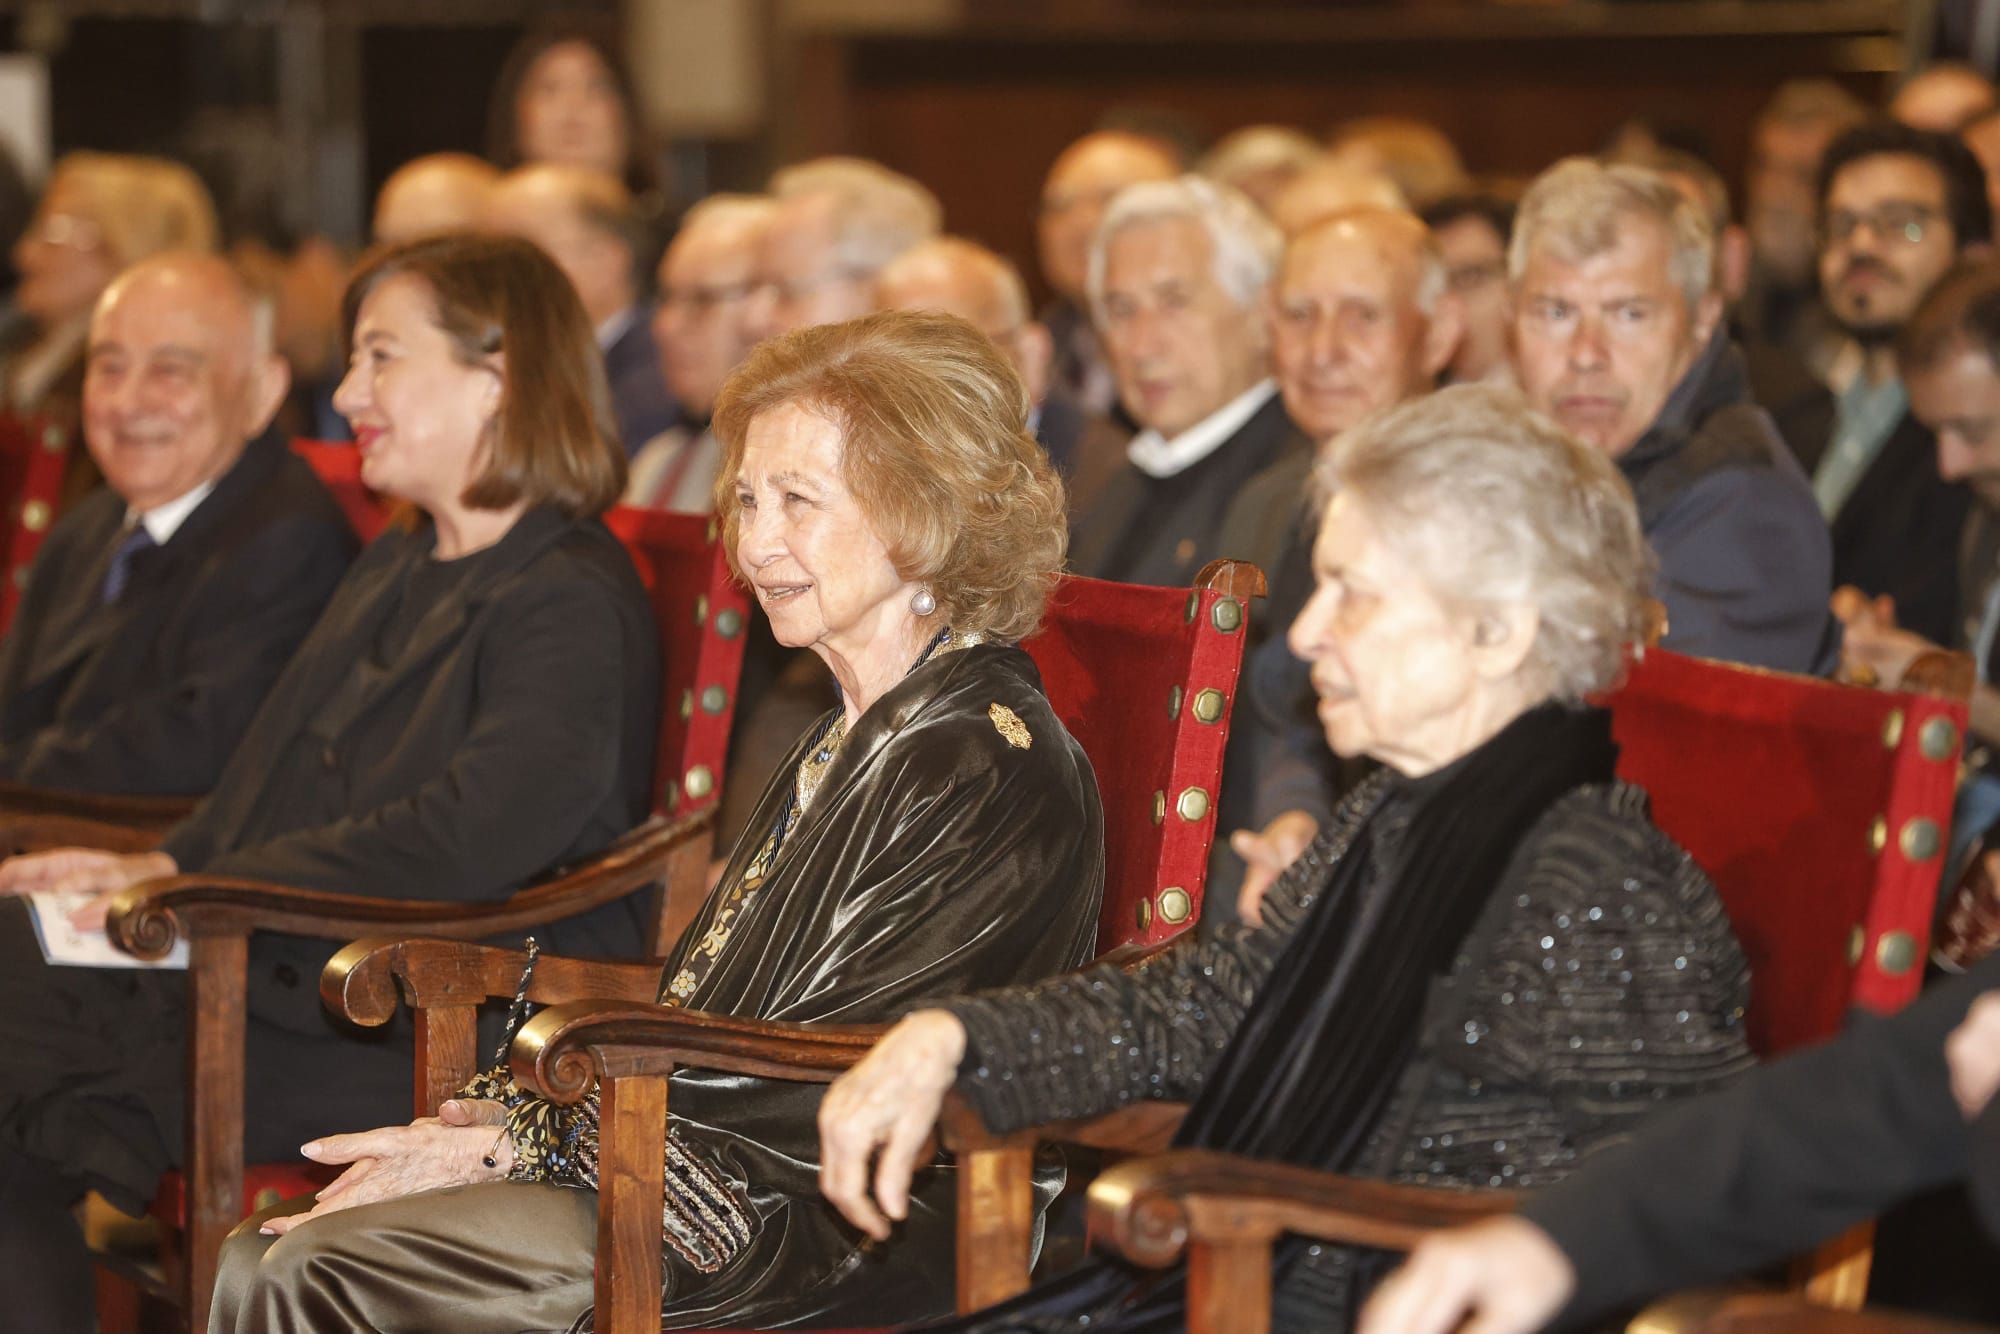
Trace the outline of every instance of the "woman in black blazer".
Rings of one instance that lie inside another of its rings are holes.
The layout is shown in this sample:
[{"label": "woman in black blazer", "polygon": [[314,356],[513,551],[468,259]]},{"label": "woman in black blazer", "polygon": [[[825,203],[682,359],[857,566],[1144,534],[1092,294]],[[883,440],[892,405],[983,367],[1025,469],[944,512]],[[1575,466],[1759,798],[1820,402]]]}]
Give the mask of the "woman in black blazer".
[{"label": "woman in black blazer", "polygon": [[[352,424],[367,484],[408,504],[405,519],[363,553],[268,698],[209,798],[153,852],[124,856],[70,848],[0,864],[0,893],[57,890],[77,895],[74,922],[99,928],[112,893],[153,876],[195,872],[256,877],[327,891],[448,900],[497,899],[552,867],[590,856],[645,817],[650,801],[659,689],[658,647],[649,604],[629,557],[598,519],[625,485],[592,329],[569,284],[541,252],[521,241],[459,235],[388,250],[359,271],[346,298],[352,360],[334,401]],[[0,1266],[18,1279],[9,1301],[22,1329],[88,1328],[89,1263],[69,1207],[89,1187],[138,1212],[179,1145],[185,985],[181,974],[48,966],[25,912],[0,899]],[[407,1105],[407,1055],[336,1032],[318,1004],[316,981],[330,944],[258,935],[250,948],[247,1128],[251,1158],[290,1157],[309,1132],[377,1125]],[[545,943],[566,953],[637,954],[642,934],[633,909],[618,903],[548,929]]]}]

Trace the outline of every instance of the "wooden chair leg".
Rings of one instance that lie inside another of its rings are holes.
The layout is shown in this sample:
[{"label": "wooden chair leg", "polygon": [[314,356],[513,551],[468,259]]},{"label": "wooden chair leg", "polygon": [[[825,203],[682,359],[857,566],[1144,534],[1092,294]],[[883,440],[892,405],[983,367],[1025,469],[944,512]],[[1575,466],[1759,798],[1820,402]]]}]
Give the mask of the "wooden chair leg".
[{"label": "wooden chair leg", "polygon": [[957,1310],[963,1315],[1017,1296],[1029,1286],[1034,1221],[1032,1147],[978,1148],[959,1155],[956,1185],[957,1215]]},{"label": "wooden chair leg", "polygon": [[415,1044],[415,1116],[422,1117],[435,1116],[440,1103],[458,1093],[478,1070],[477,1033],[477,1008],[471,1005],[441,1005],[416,1008],[413,1013]]},{"label": "wooden chair leg", "polygon": [[600,1079],[599,1211],[595,1276],[595,1327],[604,1334],[657,1334],[662,1287],[661,1231],[664,1189],[664,1155],[667,1121],[667,1079],[660,1076],[614,1076]]},{"label": "wooden chair leg", "polygon": [[186,1183],[187,1193],[185,1307],[195,1328],[204,1322],[212,1300],[220,1248],[225,1238],[242,1216],[243,1188],[244,1046],[248,939],[246,934],[196,937],[191,944],[188,996],[190,1032]]},{"label": "wooden chair leg", "polygon": [[1191,1241],[1188,1250],[1188,1328],[1192,1334],[1267,1334],[1271,1325],[1271,1245],[1265,1238],[1224,1242]]}]

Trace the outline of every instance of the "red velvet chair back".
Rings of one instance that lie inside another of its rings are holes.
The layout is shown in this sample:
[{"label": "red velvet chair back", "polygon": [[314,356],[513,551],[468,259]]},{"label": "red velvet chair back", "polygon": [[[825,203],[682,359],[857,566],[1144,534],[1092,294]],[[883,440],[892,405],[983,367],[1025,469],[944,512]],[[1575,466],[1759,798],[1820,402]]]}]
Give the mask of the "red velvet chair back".
[{"label": "red velvet chair back", "polygon": [[1722,664],[1653,649],[1610,700],[1623,777],[1649,790],[1657,823],[1691,852],[1717,885],[1751,965],[1753,997],[1748,1018],[1750,1040],[1760,1055],[1780,1052],[1838,1031],[1853,1004],[1888,1012],[1910,1001],[1919,988],[1951,812],[1966,709],[1961,701],[1867,689]]},{"label": "red velvet chair back", "polygon": [[5,633],[16,611],[37,552],[55,518],[70,450],[70,438],[60,427],[36,419],[0,416],[0,549],[4,549],[6,566],[5,586],[0,586],[0,635]]},{"label": "red velvet chair back", "polygon": [[630,550],[654,605],[660,637],[664,684],[656,809],[663,813],[696,811],[718,801],[743,655],[748,606],[746,590],[732,576],[710,517],[619,507],[606,514],[606,523]]},{"label": "red velvet chair back", "polygon": [[1263,575],[1245,562],[1217,561],[1202,571],[1194,588],[1152,588],[1067,576],[1056,586],[1042,630],[1022,645],[1036,661],[1055,712],[1090,757],[1102,796],[1106,838],[1106,880],[1097,948],[1100,954],[1122,945],[1157,946],[1198,921],[1215,827],[1214,806],[1248,630],[1249,599],[1263,593]]},{"label": "red velvet chair back", "polygon": [[293,452],[306,461],[333,496],[362,542],[372,542],[389,523],[395,511],[395,504],[371,491],[361,479],[361,460],[357,448],[350,442],[297,439],[290,444]]}]

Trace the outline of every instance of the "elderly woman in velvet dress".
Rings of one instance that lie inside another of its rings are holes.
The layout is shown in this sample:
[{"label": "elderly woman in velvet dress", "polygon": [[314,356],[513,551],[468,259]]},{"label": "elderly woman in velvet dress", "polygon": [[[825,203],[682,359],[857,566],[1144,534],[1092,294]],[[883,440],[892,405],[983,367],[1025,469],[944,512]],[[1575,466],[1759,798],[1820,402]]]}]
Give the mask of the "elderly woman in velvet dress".
[{"label": "elderly woman in velvet dress", "polygon": [[[1065,550],[1063,491],[1027,428],[1027,398],[1019,380],[982,334],[953,317],[890,313],[764,343],[724,387],[714,426],[727,451],[716,495],[726,542],[782,644],[811,647],[831,668],[841,699],[803,736],[773,781],[707,905],[664,968],[662,1003],[788,1021],[882,1022],[955,993],[1047,977],[1087,959],[1101,897],[1103,821],[1090,765],[1049,707],[1031,659],[1014,644],[1036,627]],[[210,1331],[389,1329],[475,1331],[563,1330],[586,1319],[592,1298],[597,1128],[595,1104],[561,1109],[532,1098],[495,1069],[426,1121],[307,1144],[315,1161],[352,1164],[325,1192],[250,1219],[227,1244]],[[926,1173],[906,1236],[882,1248],[844,1224],[817,1192],[816,1088],[686,1071],[675,1077],[666,1165],[664,1324],[669,1328],[904,1320],[950,1308],[951,1184],[944,1170]]]},{"label": "elderly woman in velvet dress", "polygon": [[[1191,941],[1130,974],[1109,967],[911,1013],[826,1095],[820,1115],[824,1190],[859,1227],[885,1239],[908,1213],[909,1164],[954,1083],[996,1130],[1100,1113],[1150,1097],[1192,1102],[1178,1142],[1366,1176],[1445,1184],[1522,1187],[1561,1178],[1582,1155],[1665,1102],[1704,1090],[1747,1067],[1745,964],[1710,881],[1650,820],[1645,793],[1617,781],[1607,715],[1583,701],[1612,682],[1646,617],[1648,560],[1631,495],[1611,463],[1501,391],[1466,386],[1392,409],[1336,439],[1319,465],[1330,497],[1313,553],[1315,591],[1289,632],[1293,650],[1309,662],[1329,745],[1381,763],[1260,903],[1260,920]],[[1167,1330],[1183,1326],[1182,1283],[1099,1261],[968,1320],[980,1330]],[[1273,1328],[1335,1329],[1345,1321],[1358,1268],[1353,1252],[1294,1241],[1278,1248]]]}]

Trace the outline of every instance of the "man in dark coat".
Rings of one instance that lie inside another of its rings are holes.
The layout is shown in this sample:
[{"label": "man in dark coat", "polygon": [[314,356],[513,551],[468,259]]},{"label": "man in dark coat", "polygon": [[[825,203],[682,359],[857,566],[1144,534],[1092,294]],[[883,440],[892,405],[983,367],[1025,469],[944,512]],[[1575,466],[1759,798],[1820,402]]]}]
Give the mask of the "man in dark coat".
[{"label": "man in dark coat", "polygon": [[1833,537],[1835,583],[1891,600],[1901,624],[1933,640],[1949,639],[1957,616],[1957,538],[1971,501],[1966,488],[1941,477],[1935,463],[1936,435],[1911,412],[1908,393],[1896,363],[1894,340],[1925,294],[1968,244],[1985,244],[1991,233],[1990,210],[1978,161],[1958,139],[1885,123],[1858,128],[1833,141],[1819,175],[1820,281],[1826,309],[1845,336],[1827,376],[1837,404],[1832,432],[1799,452]]},{"label": "man in dark coat", "polygon": [[354,553],[354,538],[337,505],[305,464],[274,439],[258,439],[289,386],[285,362],[270,350],[247,292],[225,264],[206,257],[171,255],[137,266],[106,292],[92,322],[83,403],[88,449],[107,483],[62,517],[39,554],[0,663],[0,779],[42,787],[133,794],[199,795],[209,790],[286,661],[314,623]]},{"label": "man in dark coat", "polygon": [[1524,1204],[1520,1215],[1441,1235],[1418,1247],[1406,1268],[1383,1283],[1361,1326],[1364,1334],[1446,1334],[1470,1310],[1481,1334],[1523,1334],[1549,1323],[1577,1325],[1657,1294],[1767,1267],[1873,1217],[1898,1199],[1946,1182],[1970,1179],[1985,1229],[2000,1237],[2000,959],[1990,957],[1962,977],[1933,989],[1894,1017],[1861,1016],[1838,1038],[1754,1071],[1727,1090],[1674,1110]]},{"label": "man in dark coat", "polygon": [[1700,208],[1665,177],[1648,169],[1569,159],[1540,176],[1521,203],[1508,263],[1514,294],[1516,372],[1529,401],[1618,462],[1635,492],[1644,529],[1659,559],[1656,590],[1667,617],[1664,647],[1708,657],[1800,672],[1830,667],[1837,642],[1828,609],[1832,556],[1828,532],[1802,475],[1765,412],[1751,402],[1739,355],[1721,328],[1722,302],[1713,289],[1713,233]]}]

